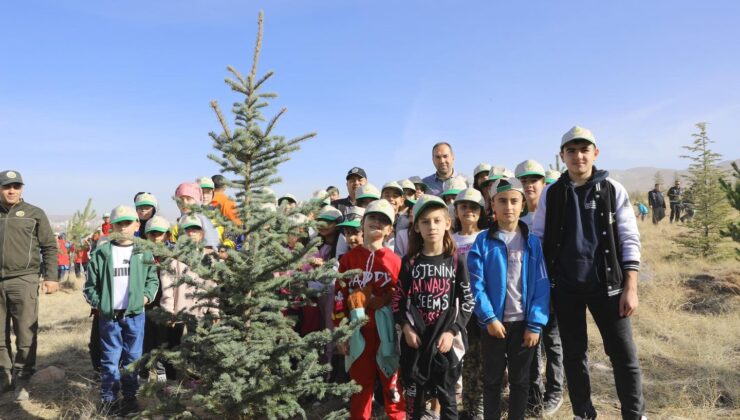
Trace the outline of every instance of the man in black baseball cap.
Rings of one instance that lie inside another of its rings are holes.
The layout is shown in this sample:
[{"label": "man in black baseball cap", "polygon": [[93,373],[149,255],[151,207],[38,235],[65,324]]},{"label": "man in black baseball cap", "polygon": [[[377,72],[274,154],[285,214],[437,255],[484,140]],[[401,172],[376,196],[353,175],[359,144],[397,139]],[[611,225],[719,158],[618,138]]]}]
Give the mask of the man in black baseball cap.
[{"label": "man in black baseball cap", "polygon": [[334,201],[330,204],[346,215],[350,211],[352,207],[356,205],[355,198],[355,193],[357,188],[367,183],[367,176],[365,170],[359,167],[353,167],[348,172],[346,176],[346,184],[348,191],[348,197]]},{"label": "man in black baseball cap", "polygon": [[[46,214],[39,208],[25,202],[22,198],[24,183],[20,173],[12,170],[0,171],[0,222],[4,227],[0,232],[0,286],[4,292],[0,294],[0,394],[15,387],[15,397],[18,401],[28,399],[27,383],[35,368],[38,327],[38,308],[39,274],[44,263],[48,277],[43,282],[48,294],[58,290],[57,267],[57,243]],[[16,335],[16,352],[10,349],[11,335],[9,316],[12,321]]]}]

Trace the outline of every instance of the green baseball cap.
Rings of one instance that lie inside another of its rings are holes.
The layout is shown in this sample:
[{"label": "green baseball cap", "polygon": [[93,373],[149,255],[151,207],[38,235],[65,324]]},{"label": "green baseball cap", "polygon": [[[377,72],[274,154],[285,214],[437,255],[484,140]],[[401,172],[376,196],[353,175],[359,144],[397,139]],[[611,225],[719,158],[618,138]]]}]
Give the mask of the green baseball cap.
[{"label": "green baseball cap", "polygon": [[567,132],[562,136],[561,143],[561,150],[568,143],[577,140],[584,140],[589,142],[596,146],[596,141],[595,137],[592,132],[588,129],[583,127],[578,126],[574,126]]},{"label": "green baseball cap", "polygon": [[489,173],[491,169],[491,165],[487,163],[481,163],[475,167],[473,174],[474,177],[483,172]]},{"label": "green baseball cap", "polygon": [[545,171],[543,166],[538,162],[534,160],[525,160],[517,165],[515,169],[515,174],[516,178],[533,175],[538,176],[545,177]]},{"label": "green baseball cap", "polygon": [[467,188],[467,182],[464,178],[460,177],[454,177],[444,182],[443,187],[443,192],[440,196],[454,195],[456,196],[459,192]]},{"label": "green baseball cap", "polygon": [[330,205],[326,205],[328,206],[323,207],[316,219],[332,222],[337,222],[342,216],[341,211]]},{"label": "green baseball cap", "polygon": [[342,222],[337,225],[337,227],[347,227],[360,228],[361,224],[361,220],[365,213],[366,209],[356,206],[352,206],[348,213],[343,216]]},{"label": "green baseball cap", "polygon": [[380,199],[381,195],[380,191],[373,185],[369,183],[356,188],[356,195],[355,199],[370,198],[376,199]]},{"label": "green baseball cap", "polygon": [[553,170],[547,170],[545,174],[545,183],[547,184],[551,184],[555,182],[560,178],[561,174],[559,171]]},{"label": "green baseball cap", "polygon": [[392,224],[395,220],[395,211],[393,207],[387,200],[383,199],[379,199],[369,204],[365,210],[363,218],[372,213],[377,213],[385,215]]},{"label": "green baseball cap", "polygon": [[119,205],[111,211],[111,223],[114,224],[124,221],[138,221],[138,215],[134,209],[128,206],[123,205]]},{"label": "green baseball cap", "polygon": [[509,178],[502,178],[494,182],[491,186],[491,197],[495,197],[496,194],[507,191],[511,190],[515,190],[519,192],[524,196],[524,189],[522,184],[520,180],[514,177]]},{"label": "green baseball cap", "polygon": [[146,223],[145,228],[145,233],[154,232],[159,232],[166,233],[170,228],[170,224],[165,218],[158,215],[155,215],[149,219]]},{"label": "green baseball cap", "polygon": [[158,206],[158,202],[156,198],[153,194],[149,193],[142,193],[137,196],[135,200],[135,207],[139,208],[137,207],[148,205],[156,208]]},{"label": "green baseball cap", "polygon": [[197,216],[193,215],[186,215],[181,219],[179,223],[182,229],[184,230],[191,227],[197,227],[202,229],[203,228],[201,220]]},{"label": "green baseball cap", "polygon": [[215,189],[215,184],[212,179],[211,177],[205,177],[205,176],[196,179],[196,183],[198,183],[201,188],[204,188]]},{"label": "green baseball cap", "polygon": [[460,202],[472,202],[477,204],[482,207],[486,205],[483,196],[480,191],[474,188],[468,188],[461,191],[456,197],[454,203],[456,204]]},{"label": "green baseball cap", "polygon": [[428,207],[438,207],[448,209],[447,204],[439,197],[433,195],[423,194],[417,201],[413,208],[414,219],[416,220],[421,212]]}]

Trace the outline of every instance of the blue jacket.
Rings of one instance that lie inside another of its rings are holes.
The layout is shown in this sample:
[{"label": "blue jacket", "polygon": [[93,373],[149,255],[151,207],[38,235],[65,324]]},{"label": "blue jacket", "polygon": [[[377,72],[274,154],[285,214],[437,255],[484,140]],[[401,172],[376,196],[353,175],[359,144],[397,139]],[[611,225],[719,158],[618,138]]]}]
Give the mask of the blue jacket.
[{"label": "blue jacket", "polygon": [[[475,303],[474,311],[480,326],[484,327],[496,319],[503,322],[504,308],[507,290],[507,269],[508,253],[505,243],[495,235],[498,227],[494,224],[490,229],[482,231],[477,237],[468,255],[468,267]],[[550,285],[539,239],[534,235],[530,235],[526,224],[519,220],[519,227],[525,239],[522,262],[522,291],[525,320],[530,331],[540,333],[542,328],[548,321],[550,305]]]}]

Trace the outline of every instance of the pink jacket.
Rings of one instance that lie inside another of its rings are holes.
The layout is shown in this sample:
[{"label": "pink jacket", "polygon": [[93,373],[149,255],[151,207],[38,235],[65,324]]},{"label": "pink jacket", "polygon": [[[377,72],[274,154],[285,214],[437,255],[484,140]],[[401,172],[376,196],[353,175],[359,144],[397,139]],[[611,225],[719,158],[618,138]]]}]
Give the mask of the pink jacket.
[{"label": "pink jacket", "polygon": [[[186,275],[191,278],[204,289],[213,287],[217,284],[211,280],[203,279],[189,269],[188,265],[173,259],[168,270],[161,270],[160,275],[161,288],[162,292],[160,303],[161,307],[168,312],[176,314],[182,311],[200,318],[209,312],[215,312],[215,308],[201,307],[194,307],[198,304],[207,303],[201,299],[197,299],[193,296],[196,291],[196,287],[186,284],[177,285],[177,280]],[[214,301],[210,306],[216,306],[218,302]]]}]

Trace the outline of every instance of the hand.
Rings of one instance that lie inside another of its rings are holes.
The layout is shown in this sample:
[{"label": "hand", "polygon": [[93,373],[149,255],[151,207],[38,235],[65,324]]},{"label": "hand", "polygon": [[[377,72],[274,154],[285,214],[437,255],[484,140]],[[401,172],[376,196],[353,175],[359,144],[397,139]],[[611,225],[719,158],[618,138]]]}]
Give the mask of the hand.
[{"label": "hand", "polygon": [[494,337],[502,339],[506,338],[506,331],[504,326],[499,320],[495,320],[487,325],[487,330],[488,334]]},{"label": "hand", "polygon": [[59,283],[55,281],[44,281],[43,284],[43,288],[46,289],[46,294],[52,294],[58,291],[59,289]]},{"label": "hand", "polygon": [[149,298],[146,296],[144,296],[144,305],[150,304],[149,303]]},{"label": "hand", "polygon": [[412,348],[417,349],[422,345],[420,338],[413,329],[410,324],[405,324],[403,328],[404,337],[408,346]]},{"label": "hand", "polygon": [[639,304],[639,301],[636,289],[632,288],[625,288],[621,295],[619,303],[619,313],[620,317],[628,317],[632,316],[635,312]]},{"label": "hand", "polygon": [[446,354],[452,347],[454,336],[451,332],[444,332],[440,337],[437,344],[437,348],[441,353]]},{"label": "hand", "polygon": [[350,310],[355,309],[361,308],[365,308],[367,301],[367,297],[363,290],[355,290],[347,297],[348,305]]},{"label": "hand", "polygon": [[538,344],[540,335],[539,333],[535,333],[529,330],[530,329],[525,329],[525,331],[523,337],[523,346],[529,348],[536,346]]},{"label": "hand", "polygon": [[349,347],[347,342],[338,342],[337,345],[337,350],[340,354],[345,355],[345,356],[349,354]]}]

